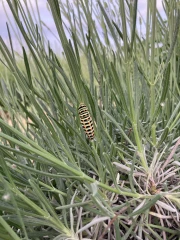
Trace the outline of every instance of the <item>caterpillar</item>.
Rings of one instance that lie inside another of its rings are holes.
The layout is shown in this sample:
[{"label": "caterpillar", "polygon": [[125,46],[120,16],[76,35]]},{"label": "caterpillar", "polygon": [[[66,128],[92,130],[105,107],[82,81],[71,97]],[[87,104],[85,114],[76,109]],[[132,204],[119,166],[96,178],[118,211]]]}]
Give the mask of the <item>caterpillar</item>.
[{"label": "caterpillar", "polygon": [[79,117],[80,117],[80,121],[85,132],[87,136],[90,140],[93,140],[94,138],[94,127],[92,119],[88,110],[88,109],[84,103],[81,103],[78,109]]}]

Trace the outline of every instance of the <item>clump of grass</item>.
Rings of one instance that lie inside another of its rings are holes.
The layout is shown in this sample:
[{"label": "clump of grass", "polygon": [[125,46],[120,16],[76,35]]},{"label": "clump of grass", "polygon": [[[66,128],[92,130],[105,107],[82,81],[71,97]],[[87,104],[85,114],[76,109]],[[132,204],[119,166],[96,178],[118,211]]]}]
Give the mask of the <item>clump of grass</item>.
[{"label": "clump of grass", "polygon": [[[156,7],[156,1],[148,1],[145,34],[145,38],[141,39],[137,23],[137,1],[129,3],[122,0],[110,3],[78,1],[72,4],[63,1],[49,0],[48,5],[55,23],[64,54],[60,57],[54,52],[43,33],[43,27],[40,16],[35,26],[32,12],[28,4],[22,6],[21,2],[7,0],[15,21],[28,48],[22,46],[24,68],[19,66],[14,50],[10,32],[11,51],[0,37],[1,60],[13,77],[1,79],[0,92],[1,109],[9,113],[10,124],[3,120],[4,112],[1,116],[0,122],[1,132],[0,153],[1,157],[0,178],[1,195],[0,206],[0,237],[4,239],[101,239],[177,239],[179,235],[180,201],[179,176],[180,112],[178,76],[179,72],[179,35],[180,13],[178,9],[178,1],[163,2],[167,20],[163,20]],[[95,125],[95,141],[88,140],[81,126],[78,111],[79,103],[84,103],[88,108]]]}]

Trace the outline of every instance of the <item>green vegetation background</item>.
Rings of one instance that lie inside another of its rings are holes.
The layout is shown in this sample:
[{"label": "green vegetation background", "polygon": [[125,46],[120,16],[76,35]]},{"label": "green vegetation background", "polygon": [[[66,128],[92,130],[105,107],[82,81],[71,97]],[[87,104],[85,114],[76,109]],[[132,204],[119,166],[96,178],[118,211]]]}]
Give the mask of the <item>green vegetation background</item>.
[{"label": "green vegetation background", "polygon": [[[22,47],[23,53],[21,57],[15,53],[9,24],[7,30],[9,34],[10,49],[0,37],[1,69],[0,96],[1,113],[0,130],[0,239],[52,239],[56,240],[61,239],[117,239],[179,239],[180,197],[179,157],[180,133],[180,82],[179,78],[180,66],[179,35],[180,18],[179,1],[162,1],[167,19],[163,19],[156,8],[157,0],[147,1],[147,11],[145,35],[144,39],[138,31],[142,24],[142,19],[137,19],[137,0],[129,2],[124,0],[106,2],[98,1],[76,1],[73,5],[55,0],[49,0],[47,6],[54,20],[63,50],[63,56],[59,57],[53,50],[43,33],[42,27],[46,24],[41,22],[37,3],[38,18],[34,20],[31,7],[26,2],[22,7],[21,0],[7,1],[15,21],[28,47]],[[79,103],[85,103],[94,122],[95,140],[90,142],[83,130],[78,114]]]}]

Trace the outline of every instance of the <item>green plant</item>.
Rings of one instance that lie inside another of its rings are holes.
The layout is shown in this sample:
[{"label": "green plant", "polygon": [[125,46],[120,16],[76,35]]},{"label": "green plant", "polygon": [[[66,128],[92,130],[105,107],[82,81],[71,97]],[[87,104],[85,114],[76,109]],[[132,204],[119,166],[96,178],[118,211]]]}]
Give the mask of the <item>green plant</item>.
[{"label": "green plant", "polygon": [[[28,50],[22,46],[25,69],[19,66],[13,48],[10,32],[11,51],[0,37],[1,60],[13,75],[13,79],[1,80],[0,91],[1,106],[9,113],[10,125],[0,118],[1,153],[0,182],[1,196],[0,207],[1,215],[0,220],[1,238],[6,239],[99,239],[176,239],[179,235],[180,202],[179,179],[179,154],[180,135],[179,68],[178,33],[180,21],[179,1],[163,1],[167,20],[163,20],[156,8],[156,0],[148,1],[146,25],[146,35],[143,41],[137,30],[137,2],[113,1],[109,3],[98,1],[78,1],[70,5],[69,1],[48,0],[48,5],[54,20],[64,53],[62,57],[57,57],[49,42],[47,46],[39,14],[39,26],[34,24],[33,16],[25,0],[24,8],[19,0],[7,0],[15,21],[26,43]],[[78,111],[79,103],[84,103],[88,108],[95,125],[95,141],[88,141],[81,126]],[[86,59],[88,67],[81,67]],[[63,68],[64,60],[68,67]],[[99,34],[103,31],[103,37]]]}]

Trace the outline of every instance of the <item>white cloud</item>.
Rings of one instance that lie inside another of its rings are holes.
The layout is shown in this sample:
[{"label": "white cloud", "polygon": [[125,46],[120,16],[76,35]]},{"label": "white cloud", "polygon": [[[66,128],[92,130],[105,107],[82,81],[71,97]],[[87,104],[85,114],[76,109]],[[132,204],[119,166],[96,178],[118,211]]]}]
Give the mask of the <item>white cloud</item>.
[{"label": "white cloud", "polygon": [[[147,1],[143,0],[139,0],[138,3],[138,9],[143,18],[144,18],[146,17],[147,7],[148,0]],[[156,3],[157,10],[162,14],[162,12],[164,12],[163,6],[162,4],[162,0],[158,0]]]}]

